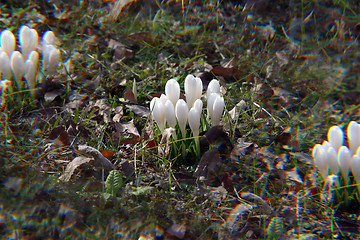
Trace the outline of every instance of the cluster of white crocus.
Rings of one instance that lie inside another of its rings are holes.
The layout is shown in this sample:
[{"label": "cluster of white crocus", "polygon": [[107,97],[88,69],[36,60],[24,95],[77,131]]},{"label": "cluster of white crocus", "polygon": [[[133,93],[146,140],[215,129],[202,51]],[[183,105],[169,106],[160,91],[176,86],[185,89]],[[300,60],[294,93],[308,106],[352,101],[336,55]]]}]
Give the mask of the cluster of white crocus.
[{"label": "cluster of white crocus", "polygon": [[329,141],[325,141],[321,144],[317,144],[313,147],[312,154],[315,164],[324,180],[331,174],[336,175],[341,174],[344,180],[345,185],[349,185],[349,172],[351,171],[354,177],[360,193],[360,131],[360,126],[356,121],[351,121],[348,125],[346,132],[349,147],[343,145],[344,143],[344,131],[338,126],[332,126],[328,131],[327,137]]},{"label": "cluster of white crocus", "polygon": [[[15,80],[18,89],[21,90],[23,85],[22,80],[24,76],[30,89],[35,89],[36,79],[39,63],[39,55],[38,51],[39,45],[39,37],[37,31],[26,26],[22,26],[19,30],[19,46],[22,51],[16,51],[16,39],[14,34],[8,30],[2,30],[0,38],[1,45],[0,48],[0,69],[1,79]],[[46,31],[42,38],[42,55],[43,63],[42,65],[44,74],[51,75],[55,73],[58,67],[60,59],[60,51],[57,47],[59,43],[58,40],[52,31]],[[11,92],[13,88],[10,86]]]},{"label": "cluster of white crocus", "polygon": [[[203,86],[201,79],[192,75],[188,75],[185,79],[184,86],[186,102],[182,99],[180,99],[180,86],[176,79],[172,79],[168,80],[165,86],[165,94],[160,95],[160,98],[156,97],[151,100],[150,105],[150,109],[153,117],[162,133],[165,128],[167,122],[169,127],[175,128],[177,122],[184,139],[186,135],[186,127],[188,122],[196,140],[199,135],[200,122],[203,105],[203,103],[201,99]],[[207,94],[208,101],[207,102],[208,116],[212,123],[212,125],[218,125],[224,110],[224,99],[220,95],[220,85],[218,80],[214,79],[209,84]],[[198,144],[198,139],[195,143]]]}]

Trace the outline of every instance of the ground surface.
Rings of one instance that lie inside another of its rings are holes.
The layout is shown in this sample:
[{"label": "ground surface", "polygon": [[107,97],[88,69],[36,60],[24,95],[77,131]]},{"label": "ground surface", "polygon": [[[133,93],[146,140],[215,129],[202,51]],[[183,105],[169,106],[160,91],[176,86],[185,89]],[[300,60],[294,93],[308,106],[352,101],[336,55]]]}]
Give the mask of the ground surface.
[{"label": "ground surface", "polygon": [[[57,73],[38,84],[35,99],[26,91],[8,94],[1,115],[0,232],[7,239],[116,239],[317,239],[346,238],[355,239],[359,237],[358,205],[342,203],[341,198],[333,200],[313,166],[310,148],[326,139],[327,128],[338,124],[344,129],[350,120],[359,121],[359,59],[360,5],[355,1],[279,1],[275,4],[263,0],[245,1],[126,1],[89,1],[29,1],[28,6],[19,1],[10,1],[0,6],[0,29],[9,29],[16,34],[22,24],[35,28],[40,36],[47,30],[52,30],[60,40],[62,64]],[[189,129],[186,156],[179,154],[182,143],[164,138],[159,151],[160,133],[149,115],[149,101],[164,92],[165,82],[176,77],[182,89],[184,80],[189,73],[200,77],[205,88],[214,77],[221,83],[226,109],[220,126],[212,127],[203,122],[200,135],[201,155],[196,154]],[[64,71],[65,62],[70,59],[71,67]]]}]

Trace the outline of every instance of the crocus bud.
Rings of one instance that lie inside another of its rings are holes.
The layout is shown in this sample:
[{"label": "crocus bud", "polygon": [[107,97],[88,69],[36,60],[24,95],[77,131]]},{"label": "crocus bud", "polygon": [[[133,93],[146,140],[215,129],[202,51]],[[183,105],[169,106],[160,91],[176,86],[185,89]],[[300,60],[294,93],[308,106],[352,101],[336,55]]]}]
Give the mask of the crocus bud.
[{"label": "crocus bud", "polygon": [[170,127],[175,128],[176,124],[175,111],[174,106],[170,100],[168,99],[165,103],[165,108],[166,120],[169,126]]},{"label": "crocus bud", "polygon": [[343,145],[344,135],[342,129],[338,126],[332,126],[328,131],[328,140],[333,147],[338,151],[339,148]]},{"label": "crocus bud", "polygon": [[16,39],[14,35],[11,31],[7,30],[3,30],[1,34],[1,46],[2,50],[8,54],[8,56],[11,56],[12,53],[15,49],[16,43]]},{"label": "crocus bud", "polygon": [[32,62],[36,69],[37,69],[39,61],[39,53],[36,51],[31,51],[28,56],[28,60],[30,60]]},{"label": "crocus bud", "polygon": [[201,99],[198,99],[194,102],[193,107],[196,108],[200,115],[201,116],[203,105],[203,103]]},{"label": "crocus bud", "polygon": [[5,52],[1,52],[0,55],[0,71],[2,79],[9,79],[11,78],[11,74],[10,61],[8,54]]},{"label": "crocus bud", "polygon": [[184,138],[186,133],[185,130],[188,118],[188,106],[186,103],[183,99],[179,99],[175,107],[175,111],[176,117],[178,121],[179,126],[182,133],[183,138]]},{"label": "crocus bud", "polygon": [[185,94],[187,103],[189,109],[191,108],[196,100],[197,99],[201,97],[202,89],[202,82],[200,78],[195,77],[192,75],[188,75],[185,79],[184,86],[185,90]]},{"label": "crocus bud", "polygon": [[194,107],[192,108],[191,108],[188,114],[188,119],[190,127],[193,133],[194,138],[195,137],[199,135],[200,121],[200,114],[196,108]]},{"label": "crocus bud", "polygon": [[180,86],[176,79],[171,79],[169,80],[168,80],[165,86],[165,93],[169,100],[172,102],[173,106],[175,106],[180,96]]},{"label": "crocus bud", "polygon": [[348,174],[351,162],[352,156],[352,154],[350,150],[345,146],[341,146],[338,151],[338,163],[343,177],[346,185],[348,182]]},{"label": "crocus bud", "polygon": [[51,45],[45,45],[43,49],[43,54],[44,72],[48,73],[46,74],[48,75],[53,75],[56,71],[58,67],[60,59],[60,50]]},{"label": "crocus bud", "polygon": [[220,94],[216,93],[212,93],[209,95],[207,95],[207,113],[209,118],[211,119],[213,114],[213,107],[215,100],[219,95],[220,97]]},{"label": "crocus bud", "polygon": [[316,148],[314,161],[315,165],[319,171],[319,172],[323,179],[327,179],[326,178],[328,175],[328,167],[326,159],[327,155],[326,152],[320,144],[317,148]]},{"label": "crocus bud", "polygon": [[213,80],[212,79],[208,85],[207,92],[207,96],[210,96],[211,93],[216,93],[220,94],[220,84],[218,80],[214,79]]},{"label": "crocus bud", "polygon": [[219,96],[217,96],[213,104],[213,108],[212,112],[211,121],[213,126],[218,125],[222,116],[224,109],[224,98]]},{"label": "crocus bud", "polygon": [[357,149],[360,145],[360,126],[357,122],[353,121],[351,121],[348,125],[347,130],[347,134],[348,142],[350,149],[354,155]]},{"label": "crocus bud", "polygon": [[28,59],[25,63],[25,77],[28,84],[30,88],[30,89],[34,89],[35,87],[36,69],[32,61]]},{"label": "crocus bud", "polygon": [[357,184],[358,192],[360,192],[360,159],[359,155],[355,155],[352,157],[351,164],[351,169],[352,173],[355,178]]},{"label": "crocus bud", "polygon": [[52,45],[56,47],[60,46],[59,45],[59,41],[55,35],[53,31],[46,31],[43,35],[43,42],[46,44]]},{"label": "crocus bud", "polygon": [[153,106],[151,106],[152,110],[152,114],[153,118],[156,122],[161,132],[163,132],[165,128],[166,120],[164,105],[160,99],[158,98],[154,100]]},{"label": "crocus bud", "polygon": [[337,174],[339,170],[339,165],[337,159],[337,153],[335,149],[336,148],[330,147],[327,150],[327,161],[329,168],[332,172],[333,174]]},{"label": "crocus bud", "polygon": [[20,29],[19,34],[19,36],[21,48],[22,53],[25,59],[27,59],[30,52],[36,50],[36,49],[38,45],[39,37],[37,31],[26,26],[22,26]]},{"label": "crocus bud", "polygon": [[11,56],[10,61],[11,65],[11,69],[15,78],[16,81],[19,89],[22,89],[22,82],[21,82],[24,72],[24,66],[25,68],[24,60],[21,53],[18,51],[14,51]]}]

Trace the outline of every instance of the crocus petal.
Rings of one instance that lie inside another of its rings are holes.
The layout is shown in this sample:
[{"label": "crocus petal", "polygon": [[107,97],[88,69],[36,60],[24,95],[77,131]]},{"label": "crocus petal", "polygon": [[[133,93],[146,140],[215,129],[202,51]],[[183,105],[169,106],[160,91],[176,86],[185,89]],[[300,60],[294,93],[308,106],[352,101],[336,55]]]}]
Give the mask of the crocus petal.
[{"label": "crocus petal", "polygon": [[195,77],[196,85],[194,100],[194,102],[198,99],[200,99],[202,94],[203,86],[201,78],[197,77]]},{"label": "crocus petal", "polygon": [[352,156],[352,154],[350,150],[345,146],[341,146],[339,149],[338,154],[338,163],[340,167],[340,169],[346,184],[347,184],[348,180],[348,174],[351,162]]},{"label": "crocus petal", "polygon": [[342,129],[338,126],[332,126],[328,131],[328,140],[333,147],[337,150],[343,145],[344,137],[344,135]]},{"label": "crocus petal", "polygon": [[322,145],[325,150],[330,149],[328,148],[332,147],[331,143],[327,141],[323,141]]},{"label": "crocus petal", "polygon": [[177,118],[180,129],[184,137],[185,133],[185,129],[188,117],[188,106],[184,100],[183,99],[179,99],[176,104],[175,109],[176,118]]},{"label": "crocus petal", "polygon": [[207,92],[207,96],[210,96],[211,93],[216,93],[220,94],[220,84],[218,80],[214,79],[213,80],[212,79],[208,85]]},{"label": "crocus petal", "polygon": [[352,121],[348,124],[347,133],[348,143],[351,151],[354,155],[359,145],[360,147],[360,126],[357,122],[353,121]]},{"label": "crocus petal", "polygon": [[39,61],[39,53],[36,51],[31,51],[28,56],[28,60],[30,60],[32,62],[36,69],[37,69]]},{"label": "crocus petal", "polygon": [[57,70],[59,64],[60,58],[60,50],[55,48],[51,46],[48,50],[49,51],[48,54],[47,58],[45,61],[46,67],[45,65],[45,70],[48,75],[53,75]]},{"label": "crocus petal", "polygon": [[16,43],[16,39],[14,35],[11,31],[7,30],[3,30],[1,34],[1,48],[9,55],[7,56],[11,56],[12,53],[15,49]]},{"label": "crocus petal", "polygon": [[188,114],[188,118],[189,124],[194,136],[198,136],[199,135],[200,121],[200,114],[197,109],[193,107],[194,108],[191,108]]},{"label": "crocus petal", "polygon": [[339,165],[337,159],[337,153],[335,149],[336,148],[331,147],[327,149],[327,159],[328,165],[333,174],[337,174],[339,170]]},{"label": "crocus petal", "polygon": [[32,61],[31,60],[27,60],[25,63],[25,77],[28,84],[31,89],[32,89],[36,86],[35,85],[36,69]]},{"label": "crocus petal", "polygon": [[4,79],[9,79],[11,78],[11,74],[10,61],[8,54],[5,52],[1,52],[0,55],[0,71],[3,80]]},{"label": "crocus petal", "polygon": [[166,96],[170,99],[173,104],[173,106],[175,106],[180,96],[180,86],[176,79],[172,79],[168,80],[165,86],[165,92]]},{"label": "crocus petal", "polygon": [[200,115],[201,116],[203,105],[203,103],[201,99],[198,99],[194,102],[193,107],[196,108]]},{"label": "crocus petal", "polygon": [[161,132],[163,132],[165,128],[166,120],[165,111],[163,103],[160,101],[156,101],[152,112],[154,120],[155,120]]},{"label": "crocus petal", "polygon": [[176,122],[175,111],[174,106],[170,100],[167,100],[165,103],[165,107],[166,121],[167,121],[169,126],[173,128],[175,128]]},{"label": "crocus petal", "polygon": [[197,81],[193,75],[188,75],[185,79],[184,85],[186,100],[189,110],[193,105],[194,101],[196,100],[197,86]]},{"label": "crocus petal", "polygon": [[213,113],[211,120],[213,126],[218,125],[222,116],[224,108],[224,98],[219,96],[215,99],[213,106],[213,110],[212,115]]},{"label": "crocus petal", "polygon": [[321,146],[317,148],[315,155],[315,164],[319,172],[323,179],[327,179],[326,178],[328,175],[328,168],[326,158],[327,153],[326,152],[323,148],[322,146]]},{"label": "crocus petal", "polygon": [[355,178],[356,182],[358,185],[358,189],[360,189],[360,157],[359,155],[355,155],[352,157],[351,164],[351,169],[352,173]]},{"label": "crocus petal", "polygon": [[11,68],[14,76],[19,88],[21,89],[22,87],[21,79],[22,79],[24,72],[24,60],[21,53],[18,51],[14,51],[11,56],[10,60],[11,64]]},{"label": "crocus petal", "polygon": [[38,35],[37,31],[26,26],[22,26],[20,29],[19,34],[19,36],[21,48],[22,53],[25,59],[27,58],[29,53],[32,51],[36,50],[36,49],[38,45]]},{"label": "crocus petal", "polygon": [[217,93],[213,93],[207,96],[207,110],[208,116],[211,120],[212,119],[213,113],[213,106],[216,98],[221,96]]},{"label": "crocus petal", "polygon": [[55,35],[53,31],[46,31],[43,36],[43,41],[45,44],[49,44],[54,46],[57,47],[59,45],[59,41]]}]

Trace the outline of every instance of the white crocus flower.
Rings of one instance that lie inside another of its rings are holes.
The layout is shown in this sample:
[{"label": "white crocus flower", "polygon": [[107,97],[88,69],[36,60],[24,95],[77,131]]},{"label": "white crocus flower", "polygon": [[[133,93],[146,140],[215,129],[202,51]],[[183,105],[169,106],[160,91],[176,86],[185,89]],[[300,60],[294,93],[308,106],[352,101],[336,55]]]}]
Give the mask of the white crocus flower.
[{"label": "white crocus flower", "polygon": [[194,107],[192,108],[191,108],[188,114],[188,119],[190,127],[193,133],[193,136],[196,137],[199,135],[200,121],[200,114],[196,108]]},{"label": "white crocus flower", "polygon": [[19,89],[22,89],[22,83],[21,81],[24,73],[24,69],[25,65],[24,60],[22,54],[18,51],[14,51],[11,56],[10,59],[11,69],[13,73],[13,75],[17,83]]},{"label": "white crocus flower", "polygon": [[193,107],[196,108],[200,115],[201,116],[203,105],[203,103],[201,99],[198,99],[194,102]]},{"label": "white crocus flower", "polygon": [[39,53],[36,51],[31,51],[28,56],[28,60],[30,60],[32,62],[36,69],[37,69],[39,62]]},{"label": "white crocus flower", "polygon": [[7,30],[3,30],[1,34],[0,40],[1,42],[1,46],[2,50],[8,54],[8,56],[11,56],[12,53],[15,49],[16,43],[16,39],[14,35],[11,31]]},{"label": "white crocus flower", "polygon": [[179,126],[182,134],[182,136],[184,139],[186,135],[186,131],[185,130],[188,118],[188,106],[184,100],[183,99],[179,99],[176,104],[175,109],[175,114],[178,121]]},{"label": "white crocus flower", "polygon": [[353,121],[351,121],[348,125],[347,129],[347,133],[348,143],[352,154],[355,154],[356,151],[360,145],[360,126],[357,122]]},{"label": "white crocus flower", "polygon": [[11,74],[10,61],[8,54],[5,52],[1,52],[0,55],[0,71],[2,79],[9,79],[11,78]]},{"label": "white crocus flower", "polygon": [[345,146],[341,146],[338,151],[338,162],[341,172],[342,175],[346,185],[348,182],[348,178],[349,180],[348,173],[349,173],[352,156],[351,151]]},{"label": "white crocus flower", "polygon": [[37,31],[26,26],[22,26],[20,29],[19,34],[20,44],[22,53],[25,59],[27,59],[29,54],[31,51],[35,51],[38,46],[39,37]]},{"label": "white crocus flower", "polygon": [[175,110],[174,106],[170,100],[168,99],[165,103],[164,107],[165,107],[166,120],[169,126],[170,127],[175,128],[176,124]]},{"label": "white crocus flower", "polygon": [[36,76],[36,68],[32,61],[29,58],[25,63],[25,77],[31,91],[34,97],[35,82]]},{"label": "white crocus flower", "polygon": [[166,118],[164,106],[163,102],[158,98],[155,98],[151,101],[150,106],[150,107],[153,119],[155,120],[161,132],[163,132],[165,128],[166,120]]},{"label": "white crocus flower", "polygon": [[169,80],[168,80],[165,86],[165,93],[169,100],[172,102],[173,106],[175,106],[180,96],[180,86],[176,79],[171,79]]},{"label": "white crocus flower", "polygon": [[53,75],[56,71],[58,67],[60,60],[60,50],[56,48],[52,45],[45,45],[43,49],[43,61],[44,69],[43,69],[47,74],[48,75]]},{"label": "white crocus flower", "polygon": [[48,44],[54,46],[54,47],[58,47],[60,42],[59,41],[55,35],[53,31],[46,31],[43,35],[42,39],[44,44]]},{"label": "white crocus flower", "polygon": [[355,155],[352,157],[351,164],[351,169],[352,173],[355,178],[357,184],[358,192],[360,192],[360,157],[359,155]]},{"label": "white crocus flower", "polygon": [[342,129],[338,126],[332,126],[328,131],[328,140],[333,147],[338,151],[339,149],[343,144],[344,139],[344,135]]},{"label": "white crocus flower", "polygon": [[224,104],[224,98],[218,95],[215,99],[214,103],[213,104],[212,114],[211,119],[212,125],[214,126],[219,124],[224,110],[225,105]]},{"label": "white crocus flower", "polygon": [[220,84],[218,80],[214,79],[213,80],[212,79],[208,85],[207,92],[207,96],[210,96],[212,92],[213,93],[217,93],[220,94]]},{"label": "white crocus flower", "polygon": [[313,152],[314,156],[314,160],[315,166],[316,166],[320,173],[320,174],[324,180],[327,178],[328,174],[328,167],[326,157],[326,151],[323,147],[322,145],[318,144],[316,147],[315,151]]},{"label": "white crocus flower", "polygon": [[193,106],[194,102],[201,97],[202,92],[202,88],[203,88],[201,79],[192,75],[188,75],[185,79],[184,85],[185,93],[187,104],[189,109]]}]

